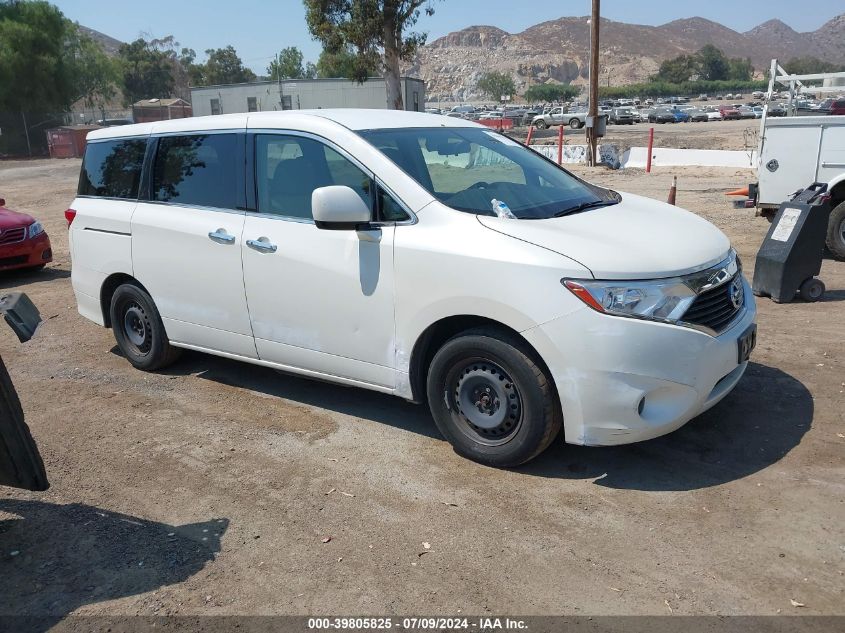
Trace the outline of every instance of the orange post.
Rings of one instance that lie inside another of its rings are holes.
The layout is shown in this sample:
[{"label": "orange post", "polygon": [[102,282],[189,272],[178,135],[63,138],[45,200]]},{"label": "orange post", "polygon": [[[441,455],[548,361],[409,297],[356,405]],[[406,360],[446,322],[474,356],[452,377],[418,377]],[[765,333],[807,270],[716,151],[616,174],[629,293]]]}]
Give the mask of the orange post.
[{"label": "orange post", "polygon": [[533,135],[534,127],[532,124],[529,128],[527,138],[525,144],[526,146],[530,146],[531,141]]},{"label": "orange post", "polygon": [[654,129],[652,126],[649,131],[648,151],[646,168],[646,172],[650,173],[651,169],[652,157],[653,146],[654,136]]},{"label": "orange post", "polygon": [[557,161],[558,165],[562,165],[563,153],[563,146],[564,130],[563,125],[560,125],[558,135],[558,159]]}]

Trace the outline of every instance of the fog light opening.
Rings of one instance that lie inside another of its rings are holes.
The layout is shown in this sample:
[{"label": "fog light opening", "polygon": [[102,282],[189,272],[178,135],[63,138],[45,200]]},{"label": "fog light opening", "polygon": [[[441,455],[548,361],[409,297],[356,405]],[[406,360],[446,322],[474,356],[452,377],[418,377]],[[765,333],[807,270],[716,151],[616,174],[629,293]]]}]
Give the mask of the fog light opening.
[{"label": "fog light opening", "polygon": [[645,396],[643,396],[639,401],[639,402],[637,406],[637,410],[639,415],[642,415],[645,405]]}]

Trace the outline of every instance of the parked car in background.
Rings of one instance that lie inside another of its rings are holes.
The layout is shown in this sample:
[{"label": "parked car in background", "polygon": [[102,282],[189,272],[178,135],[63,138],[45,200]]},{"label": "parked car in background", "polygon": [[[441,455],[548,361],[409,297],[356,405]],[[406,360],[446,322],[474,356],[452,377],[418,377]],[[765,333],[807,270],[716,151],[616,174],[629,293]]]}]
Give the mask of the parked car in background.
[{"label": "parked car in background", "polygon": [[698,108],[693,108],[691,109],[685,110],[686,114],[689,116],[689,120],[693,122],[705,122],[709,120],[708,114],[705,110]]},{"label": "parked car in background", "polygon": [[774,117],[783,117],[787,116],[787,109],[783,105],[779,104],[773,104],[768,107],[767,116]]},{"label": "parked car in background", "polygon": [[439,115],[442,114],[442,110],[439,108],[426,108],[425,111],[426,113]]},{"label": "parked car in background", "polygon": [[757,118],[761,118],[763,113],[763,106],[757,105],[751,108],[754,113],[756,119]]},{"label": "parked car in background", "polygon": [[832,115],[845,115],[845,98],[839,98],[834,100],[830,107],[829,114]]},{"label": "parked car in background", "polygon": [[40,268],[52,261],[52,252],[50,240],[42,224],[30,215],[14,211],[5,207],[5,200],[0,197],[0,270],[4,270],[28,268]]},{"label": "parked car in background", "polygon": [[661,124],[668,123],[676,123],[675,111],[665,107],[663,108],[658,108],[650,112],[648,116],[648,122],[652,122]]},{"label": "parked car in background", "polygon": [[700,94],[699,96],[699,100],[702,101],[708,101],[709,98],[707,94]]},{"label": "parked car in background", "polygon": [[731,105],[723,105],[719,107],[719,112],[723,120],[738,120],[742,118],[740,111],[735,107]]},{"label": "parked car in background", "polygon": [[[545,129],[557,125],[562,125],[569,122],[569,119],[563,120],[567,112],[567,108],[563,106],[558,106],[550,109],[536,116],[532,119],[531,124],[540,129]],[[574,127],[580,127],[580,120],[576,117]]]},{"label": "parked car in background", "polygon": [[479,116],[478,120],[500,120],[504,118],[504,113],[497,111],[489,111],[483,113]]},{"label": "parked car in background", "polygon": [[620,125],[623,124],[633,125],[636,121],[636,109],[630,106],[618,107],[612,109],[609,115],[608,122],[614,124]]},{"label": "parked car in background", "polygon": [[688,111],[677,109],[672,110],[674,118],[674,122],[678,123],[679,122],[690,122],[690,115],[686,112]]},{"label": "parked car in background", "polygon": [[742,105],[736,108],[739,113],[741,119],[751,119],[756,118],[756,114],[754,110],[748,106]]},{"label": "parked car in background", "polygon": [[[427,404],[437,427],[459,454],[491,466],[512,467],[535,458],[558,438],[574,444],[615,445],[650,439],[673,431],[725,398],[744,376],[756,337],[756,304],[730,239],[704,218],[659,201],[587,183],[529,149],[478,124],[415,112],[347,109],[243,113],[96,130],[89,135],[77,193],[67,212],[73,289],[81,316],[110,329],[125,360],[140,371],[156,371],[174,363],[182,347]],[[121,169],[108,169],[118,156]]]}]

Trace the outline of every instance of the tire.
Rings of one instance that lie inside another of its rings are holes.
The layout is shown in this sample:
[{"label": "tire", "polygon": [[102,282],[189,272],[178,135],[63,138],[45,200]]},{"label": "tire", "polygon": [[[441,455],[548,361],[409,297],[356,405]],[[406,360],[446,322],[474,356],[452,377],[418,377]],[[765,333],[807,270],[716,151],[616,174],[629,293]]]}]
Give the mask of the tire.
[{"label": "tire", "polygon": [[568,121],[570,129],[580,129],[581,125],[581,124],[580,120],[576,118],[573,118]]},{"label": "tire", "polygon": [[[427,380],[427,395],[431,413],[438,428],[457,453],[471,460],[494,467],[513,467],[529,461],[548,447],[562,428],[562,416],[552,382],[541,367],[541,363],[524,342],[499,330],[486,328],[466,331],[450,339],[437,351],[430,365]],[[511,409],[501,407],[501,401],[509,402]]]},{"label": "tire", "polygon": [[825,285],[821,280],[814,278],[808,278],[799,286],[799,295],[802,300],[809,302],[815,302],[819,300],[823,297],[825,290]]},{"label": "tire", "polygon": [[549,127],[545,121],[543,120],[538,120],[535,125],[538,129],[543,130],[548,128]]},{"label": "tire", "polygon": [[145,371],[153,371],[164,368],[176,361],[181,354],[181,349],[171,346],[158,311],[152,299],[146,291],[133,284],[123,284],[114,291],[110,306],[110,314],[113,332],[118,346],[125,357],[135,368]]},{"label": "tire", "polygon": [[845,261],[845,201],[843,201],[832,210],[829,217],[826,245],[831,254],[837,259]]}]

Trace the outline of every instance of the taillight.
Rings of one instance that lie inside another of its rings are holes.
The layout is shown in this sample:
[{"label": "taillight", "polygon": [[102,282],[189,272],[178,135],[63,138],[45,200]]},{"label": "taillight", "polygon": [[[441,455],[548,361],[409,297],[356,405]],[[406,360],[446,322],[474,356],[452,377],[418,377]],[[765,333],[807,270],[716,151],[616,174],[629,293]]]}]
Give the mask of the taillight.
[{"label": "taillight", "polygon": [[64,213],[68,226],[69,227],[70,227],[74,219],[76,214],[75,210],[68,208]]}]

